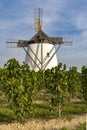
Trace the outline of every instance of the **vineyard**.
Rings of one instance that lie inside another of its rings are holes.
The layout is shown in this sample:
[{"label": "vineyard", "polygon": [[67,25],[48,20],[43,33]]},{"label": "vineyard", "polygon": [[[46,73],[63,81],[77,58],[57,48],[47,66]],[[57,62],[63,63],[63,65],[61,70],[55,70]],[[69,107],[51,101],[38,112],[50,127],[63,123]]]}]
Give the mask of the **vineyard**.
[{"label": "vineyard", "polygon": [[70,67],[68,71],[66,65],[59,62],[58,66],[45,70],[44,71],[40,70],[37,72],[33,71],[35,70],[30,70],[29,66],[25,64],[20,65],[18,61],[15,59],[9,59],[2,69],[1,67],[0,70],[0,122],[20,122],[24,123],[30,120],[37,119],[43,120],[56,119],[65,119],[70,120],[76,115],[83,115],[87,113],[87,66],[82,66],[81,71],[82,72],[78,72],[77,67]]}]

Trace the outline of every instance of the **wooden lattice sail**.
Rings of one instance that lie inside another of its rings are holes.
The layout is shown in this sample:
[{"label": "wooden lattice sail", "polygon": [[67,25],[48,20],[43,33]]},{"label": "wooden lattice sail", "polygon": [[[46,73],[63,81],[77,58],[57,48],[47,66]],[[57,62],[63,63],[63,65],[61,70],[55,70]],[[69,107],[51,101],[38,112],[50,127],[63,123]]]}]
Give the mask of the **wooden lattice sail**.
[{"label": "wooden lattice sail", "polygon": [[30,68],[36,71],[40,69],[45,70],[43,69],[50,68],[57,65],[58,63],[57,57],[56,54],[59,49],[61,46],[62,45],[72,45],[72,38],[70,37],[51,37],[47,35],[43,30],[42,32],[42,18],[43,12],[42,8],[38,8],[40,9],[36,9],[34,21],[34,25],[36,34],[30,39],[28,40],[8,40],[6,41],[7,45],[7,47],[22,47],[25,51],[26,52],[25,63],[29,64]]}]

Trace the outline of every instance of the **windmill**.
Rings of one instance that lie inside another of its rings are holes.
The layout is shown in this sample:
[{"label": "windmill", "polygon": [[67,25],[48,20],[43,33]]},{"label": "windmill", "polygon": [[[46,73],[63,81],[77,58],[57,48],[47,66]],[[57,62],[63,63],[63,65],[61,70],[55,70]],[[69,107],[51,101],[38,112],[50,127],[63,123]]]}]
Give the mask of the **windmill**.
[{"label": "windmill", "polygon": [[57,65],[58,63],[57,59],[56,54],[61,46],[61,45],[65,44],[66,45],[71,45],[72,43],[72,38],[70,37],[66,38],[68,37],[50,37],[43,31],[42,30],[42,23],[43,9],[41,8],[37,8],[39,9],[35,9],[34,26],[36,34],[29,40],[8,40],[6,41],[7,45],[7,47],[22,47],[26,53],[25,62],[27,64],[29,64],[30,68],[36,71],[41,70],[39,69],[44,70],[47,68],[50,68]]}]

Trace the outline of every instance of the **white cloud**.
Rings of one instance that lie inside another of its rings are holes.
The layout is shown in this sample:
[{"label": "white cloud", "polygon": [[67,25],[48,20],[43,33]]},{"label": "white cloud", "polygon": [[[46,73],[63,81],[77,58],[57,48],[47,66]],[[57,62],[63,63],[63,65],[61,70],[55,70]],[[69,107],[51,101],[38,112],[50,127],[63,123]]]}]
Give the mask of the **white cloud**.
[{"label": "white cloud", "polygon": [[74,18],[74,21],[73,21],[75,25],[78,29],[82,29],[86,30],[87,28],[87,9],[86,11],[82,12],[84,11],[79,11]]},{"label": "white cloud", "polygon": [[[39,7],[43,8],[43,28],[46,32],[47,34],[55,36],[63,35],[66,36],[72,36],[74,40],[72,41],[74,42],[72,47],[65,48],[61,48],[58,55],[61,57],[58,57],[64,61],[68,63],[66,64],[76,64],[79,66],[80,66],[85,63],[87,55],[86,53],[87,49],[87,13],[86,0],[81,1],[77,0],[69,1],[71,0],[43,0],[45,1],[37,0],[33,1],[27,0],[14,0],[7,4],[6,5],[6,1],[1,0],[0,7],[1,12],[0,13],[0,59],[0,65],[3,58],[3,64],[6,60],[7,59],[11,57],[17,57],[20,61],[24,60],[25,54],[24,52],[19,49],[15,50],[16,49],[6,49],[5,44],[6,39],[12,38],[13,39],[27,39],[31,38],[34,33],[34,8],[38,8]],[[60,33],[61,31],[61,35]]]}]

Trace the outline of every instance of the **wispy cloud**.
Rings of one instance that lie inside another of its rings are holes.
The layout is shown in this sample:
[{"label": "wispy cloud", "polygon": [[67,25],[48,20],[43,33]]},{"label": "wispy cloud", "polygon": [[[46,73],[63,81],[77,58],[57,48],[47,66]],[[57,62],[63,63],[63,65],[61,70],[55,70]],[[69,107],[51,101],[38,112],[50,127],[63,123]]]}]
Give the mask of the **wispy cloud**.
[{"label": "wispy cloud", "polygon": [[74,1],[66,0],[60,0],[62,1],[56,0],[43,0],[45,1],[37,0],[33,1],[27,0],[1,0],[0,3],[0,65],[2,60],[3,61],[2,64],[4,64],[7,58],[16,57],[18,58],[20,62],[24,61],[25,53],[21,50],[23,49],[7,49],[5,45],[6,39],[27,39],[31,38],[34,33],[34,9],[39,7],[43,8],[43,30],[50,36],[72,36],[73,38],[73,42],[74,42],[72,47],[62,47],[58,53],[59,59],[61,59],[63,61],[67,61],[67,64],[75,64],[79,67],[81,67],[81,65],[86,63],[87,51],[87,0],[80,1],[78,0],[72,0]]}]

